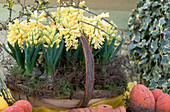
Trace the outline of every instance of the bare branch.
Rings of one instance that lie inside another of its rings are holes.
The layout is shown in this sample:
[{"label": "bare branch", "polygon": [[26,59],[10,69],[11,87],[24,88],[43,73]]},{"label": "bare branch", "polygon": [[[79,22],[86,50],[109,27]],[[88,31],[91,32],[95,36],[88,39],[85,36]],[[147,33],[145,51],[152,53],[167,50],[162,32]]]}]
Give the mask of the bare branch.
[{"label": "bare branch", "polygon": [[10,3],[10,1],[8,1],[9,7],[9,22],[11,22],[12,14],[12,7]]},{"label": "bare branch", "polygon": [[56,22],[54,18],[49,14],[49,11],[48,13],[45,9],[44,12],[46,12],[46,13],[54,22],[55,25],[56,23]]}]

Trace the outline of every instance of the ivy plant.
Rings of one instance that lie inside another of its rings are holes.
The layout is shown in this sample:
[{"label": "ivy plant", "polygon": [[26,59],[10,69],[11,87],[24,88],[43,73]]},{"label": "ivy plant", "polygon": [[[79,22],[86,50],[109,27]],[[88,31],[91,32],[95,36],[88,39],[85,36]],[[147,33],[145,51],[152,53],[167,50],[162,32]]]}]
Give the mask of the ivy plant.
[{"label": "ivy plant", "polygon": [[169,64],[170,50],[170,41],[169,43],[170,37],[170,19],[168,1],[170,0],[138,0],[137,4],[137,8],[133,11],[131,16],[129,20],[128,26],[130,33],[130,38],[132,39],[132,43],[129,45],[130,55],[130,56],[134,63],[134,67],[137,71],[138,77],[138,83],[140,83],[144,84],[150,88],[151,90],[156,88],[160,88],[164,90],[164,92],[168,92],[170,87],[170,68]]}]

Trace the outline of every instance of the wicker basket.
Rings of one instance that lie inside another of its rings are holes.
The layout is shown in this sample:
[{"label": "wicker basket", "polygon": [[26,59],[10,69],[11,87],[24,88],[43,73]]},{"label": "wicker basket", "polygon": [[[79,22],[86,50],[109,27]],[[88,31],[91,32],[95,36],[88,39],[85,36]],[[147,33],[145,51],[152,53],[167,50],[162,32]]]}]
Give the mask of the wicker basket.
[{"label": "wicker basket", "polygon": [[7,81],[7,85],[11,92],[11,93],[15,100],[28,100],[32,105],[36,107],[40,106],[44,106],[48,108],[54,109],[61,108],[68,108],[85,107],[90,106],[90,105],[102,100],[103,100],[106,98],[112,97],[121,94],[120,92],[114,91],[95,90],[93,90],[94,80],[94,61],[93,57],[92,52],[88,43],[88,42],[83,34],[82,33],[80,40],[81,38],[81,42],[85,58],[86,70],[86,76],[85,91],[79,91],[73,92],[71,96],[62,98],[56,97],[51,98],[47,97],[37,97],[29,96],[25,94],[21,93],[23,91],[18,92],[20,91],[13,90],[13,84],[9,84]]}]

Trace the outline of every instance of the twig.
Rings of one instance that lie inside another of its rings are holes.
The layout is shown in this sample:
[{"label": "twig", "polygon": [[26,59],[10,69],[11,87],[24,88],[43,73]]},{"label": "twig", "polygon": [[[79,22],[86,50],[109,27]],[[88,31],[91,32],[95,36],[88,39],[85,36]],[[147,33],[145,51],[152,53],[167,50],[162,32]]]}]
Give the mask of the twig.
[{"label": "twig", "polygon": [[11,22],[12,10],[12,6],[10,4],[10,0],[9,3],[9,22]]},{"label": "twig", "polygon": [[6,28],[4,24],[2,23],[0,23],[2,27],[0,27],[0,30],[4,29],[5,31],[6,29]]},{"label": "twig", "polygon": [[54,18],[48,13],[50,12],[48,12],[45,10],[44,10],[49,17],[54,21],[54,24],[56,24],[56,22]]},{"label": "twig", "polygon": [[24,5],[25,7],[26,0],[24,0]]},{"label": "twig", "polygon": [[79,6],[80,2],[80,0],[78,0],[77,7]]}]

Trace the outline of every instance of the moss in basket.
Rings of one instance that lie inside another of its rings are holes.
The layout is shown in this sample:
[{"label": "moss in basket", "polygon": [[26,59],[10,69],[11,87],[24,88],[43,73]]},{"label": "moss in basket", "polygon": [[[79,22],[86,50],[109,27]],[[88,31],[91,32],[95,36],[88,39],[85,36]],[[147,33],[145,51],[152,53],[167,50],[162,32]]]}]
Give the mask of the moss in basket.
[{"label": "moss in basket", "polygon": [[[41,96],[44,92],[38,90],[51,91],[55,91],[54,94],[58,96],[64,96],[70,95],[71,91],[84,90],[85,78],[85,60],[80,38],[81,34],[85,36],[91,48],[94,57],[95,67],[95,84],[94,89],[102,89],[113,90],[117,89],[121,91],[122,87],[126,87],[126,74],[121,70],[121,66],[123,59],[117,57],[115,61],[114,58],[120,49],[123,43],[123,37],[120,36],[115,28],[115,24],[112,22],[108,23],[101,18],[105,17],[109,17],[109,13],[103,13],[89,18],[84,16],[83,14],[88,11],[84,6],[80,7],[75,7],[74,3],[70,6],[64,3],[62,7],[58,7],[55,12],[49,12],[43,11],[40,13],[36,10],[33,12],[29,12],[31,16],[27,21],[20,21],[16,19],[13,23],[9,23],[8,41],[7,45],[4,45],[5,50],[15,59],[18,66],[13,69],[14,71],[7,78],[7,84],[12,83],[15,85],[14,88],[18,88],[18,84],[24,85],[18,90],[22,90],[26,93],[32,94],[36,94]],[[119,65],[115,65],[116,61],[120,61]],[[27,85],[27,89],[22,89]],[[80,2],[80,4],[84,4],[84,2]]]}]

